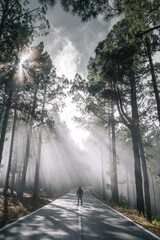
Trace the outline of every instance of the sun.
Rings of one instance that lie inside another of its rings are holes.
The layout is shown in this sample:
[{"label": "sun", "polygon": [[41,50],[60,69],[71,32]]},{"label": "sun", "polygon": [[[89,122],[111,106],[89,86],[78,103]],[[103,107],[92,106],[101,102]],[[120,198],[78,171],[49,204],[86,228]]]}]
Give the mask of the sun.
[{"label": "sun", "polygon": [[22,54],[20,57],[20,63],[19,61],[20,66],[24,64],[27,59],[29,59],[30,55],[30,53],[24,53],[26,54]]},{"label": "sun", "polygon": [[23,51],[19,54],[19,61],[17,66],[17,70],[15,74],[14,75],[14,80],[16,83],[17,84],[22,85],[24,83],[25,79],[30,79],[31,81],[31,78],[28,73],[27,68],[33,67],[38,64],[37,61],[37,59],[39,55],[39,53],[36,48],[29,48]]},{"label": "sun", "polygon": [[17,84],[22,84],[24,83],[25,73],[26,73],[25,66],[28,61],[30,61],[30,58],[32,54],[32,52],[28,50],[25,51],[20,53],[19,58],[19,62],[17,68],[17,72],[15,73],[14,80],[15,80]]},{"label": "sun", "polygon": [[18,70],[21,75],[23,71],[23,66],[29,57],[29,54],[24,54],[23,56],[23,53],[20,57],[19,65]]}]

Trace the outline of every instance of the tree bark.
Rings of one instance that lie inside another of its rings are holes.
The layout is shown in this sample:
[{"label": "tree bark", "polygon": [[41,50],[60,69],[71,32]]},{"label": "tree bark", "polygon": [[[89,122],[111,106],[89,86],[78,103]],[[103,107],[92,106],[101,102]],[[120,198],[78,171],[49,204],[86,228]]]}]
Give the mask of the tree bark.
[{"label": "tree bark", "polygon": [[10,90],[8,99],[7,104],[7,105],[4,116],[3,124],[1,133],[0,146],[0,165],[2,161],[3,148],[4,146],[5,137],[8,123],[9,115],[10,108],[12,95],[12,93]]},{"label": "tree bark", "polygon": [[41,155],[42,139],[42,129],[43,131],[42,127],[44,120],[45,103],[46,101],[46,89],[47,87],[45,83],[44,90],[44,94],[42,108],[42,113],[41,124],[39,134],[39,138],[38,151],[38,155],[36,160],[36,164],[35,177],[34,184],[33,197],[36,198],[38,197],[39,189],[39,173],[40,167]]},{"label": "tree bark", "polygon": [[36,198],[38,197],[39,191],[39,175],[40,165],[41,155],[42,139],[42,124],[40,127],[39,137],[38,150],[38,155],[36,161],[36,166],[35,175],[34,184],[33,197]]},{"label": "tree bark", "polygon": [[153,179],[153,175],[151,169],[150,170],[150,175],[151,183],[151,187],[153,195],[153,203],[154,201],[153,208],[154,214],[152,215],[156,216],[157,212],[156,197],[155,187],[155,183]]},{"label": "tree bark", "polygon": [[[104,172],[104,168],[103,153],[103,144],[101,141],[101,170],[102,174],[101,172],[102,176],[102,198],[105,199],[106,199],[105,190],[105,185]],[[102,138],[103,140],[103,137]]]},{"label": "tree bark", "polygon": [[25,189],[26,176],[28,163],[30,151],[31,136],[32,134],[32,122],[31,117],[30,117],[28,129],[27,139],[26,148],[24,160],[22,174],[21,183],[19,192],[19,196],[20,198],[23,197],[24,187]]},{"label": "tree bark", "polygon": [[0,131],[1,133],[2,125],[2,121],[4,113],[5,108],[4,108],[3,104],[1,107],[0,105]]},{"label": "tree bark", "polygon": [[135,128],[131,128],[131,132],[133,147],[134,158],[135,162],[134,163],[135,179],[136,190],[137,202],[137,208],[139,212],[139,213],[143,213],[143,216],[145,211],[144,206],[143,189],[142,184],[142,180],[141,167],[139,151],[138,144],[138,138],[137,133]]},{"label": "tree bark", "polygon": [[114,104],[112,101],[111,106],[111,121],[112,137],[112,157],[113,163],[112,161],[113,167],[113,171],[112,184],[113,182],[112,191],[112,200],[116,203],[118,204],[119,203],[118,188],[117,172],[117,168],[116,153],[116,142],[115,131],[115,127],[114,110]]},{"label": "tree bark", "polygon": [[154,67],[151,54],[150,46],[148,38],[146,38],[146,42],[147,50],[149,61],[151,73],[152,79],[152,83],[154,91],[156,101],[157,107],[158,117],[160,123],[160,102],[159,91],[157,85],[156,78],[154,70]]},{"label": "tree bark", "polygon": [[10,151],[8,163],[8,165],[6,177],[4,189],[3,192],[5,196],[7,191],[7,190],[9,186],[9,177],[11,169],[12,156],[13,150],[14,139],[15,133],[15,128],[16,124],[17,114],[16,109],[15,111],[13,125],[11,138]]},{"label": "tree bark", "polygon": [[5,3],[5,5],[2,12],[2,16],[0,24],[0,41],[2,39],[2,35],[4,26],[5,26],[5,22],[7,18],[9,6],[9,0],[6,0]]},{"label": "tree bark", "polygon": [[22,173],[21,186],[19,194],[20,197],[23,197],[24,187],[25,189],[26,176],[28,163],[30,151],[31,138],[32,134],[32,119],[33,121],[32,116],[36,116],[35,115],[35,111],[37,102],[37,98],[38,86],[36,86],[34,94],[34,97],[32,109],[32,115],[31,117],[30,115],[29,123],[29,127],[27,136],[27,140],[25,156],[24,161]]},{"label": "tree bark", "polygon": [[144,206],[143,189],[142,179],[141,166],[139,149],[138,141],[139,143],[139,137],[138,133],[139,129],[139,119],[137,102],[136,89],[134,74],[134,73],[131,69],[130,76],[131,95],[132,114],[131,134],[132,136],[133,148],[135,163],[135,179],[136,185],[137,203],[137,208],[139,212],[144,214]]},{"label": "tree bark", "polygon": [[126,205],[130,206],[130,198],[129,185],[129,178],[128,174],[129,170],[128,172],[129,167],[128,166],[128,162],[127,161],[129,160],[126,159],[126,177],[127,191],[127,197],[128,201],[127,199],[128,204]]},{"label": "tree bark", "polygon": [[141,138],[140,129],[138,132],[138,139],[140,152],[142,164],[143,175],[144,179],[144,192],[145,198],[146,210],[147,218],[151,223],[152,219],[151,202],[150,199],[149,182],[149,181],[147,169],[147,166],[145,156],[143,143]]},{"label": "tree bark", "polygon": [[[149,185],[149,181],[148,177],[146,161],[145,157],[144,148],[141,136],[139,120],[139,116],[137,103],[136,90],[136,85],[133,72],[131,72],[130,85],[131,83],[131,91],[132,109],[132,116],[134,120],[134,127],[136,132],[137,133],[133,134],[137,136],[134,136],[137,140],[138,147],[139,149],[140,158],[142,163],[142,167],[144,183],[144,191],[146,207],[146,212],[148,220],[151,221],[152,217],[151,209],[150,196]],[[139,185],[141,183],[141,179],[140,181]]]}]

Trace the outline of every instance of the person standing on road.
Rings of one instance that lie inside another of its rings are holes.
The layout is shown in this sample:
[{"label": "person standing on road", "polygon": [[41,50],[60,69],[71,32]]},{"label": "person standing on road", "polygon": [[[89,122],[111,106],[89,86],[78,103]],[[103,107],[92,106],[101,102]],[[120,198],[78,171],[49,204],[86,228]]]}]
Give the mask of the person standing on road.
[{"label": "person standing on road", "polygon": [[81,187],[82,186],[80,186],[77,191],[78,200],[78,204],[76,205],[79,205],[79,201],[81,201],[81,206],[82,204],[83,191]]}]

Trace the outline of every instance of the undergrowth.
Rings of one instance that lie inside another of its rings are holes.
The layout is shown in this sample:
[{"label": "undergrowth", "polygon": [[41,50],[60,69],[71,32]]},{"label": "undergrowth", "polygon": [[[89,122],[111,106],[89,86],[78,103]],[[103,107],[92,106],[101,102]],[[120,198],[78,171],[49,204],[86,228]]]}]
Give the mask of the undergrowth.
[{"label": "undergrowth", "polygon": [[61,193],[60,195],[56,195],[53,197],[51,197],[47,194],[43,192],[39,197],[35,199],[33,198],[31,193],[28,193],[30,192],[24,194],[23,198],[20,199],[16,196],[5,196],[2,194],[2,190],[0,188],[0,228],[7,224],[12,222],[23,216],[28,214],[42,207],[47,204],[48,204],[57,198],[61,196]]}]

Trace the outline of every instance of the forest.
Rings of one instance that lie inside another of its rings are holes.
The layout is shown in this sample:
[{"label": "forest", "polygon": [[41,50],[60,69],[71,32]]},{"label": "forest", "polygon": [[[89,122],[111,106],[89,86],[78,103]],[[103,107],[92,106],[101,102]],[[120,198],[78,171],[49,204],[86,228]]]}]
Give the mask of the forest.
[{"label": "forest", "polygon": [[[49,54],[45,49],[45,45],[41,41],[35,46],[35,40],[41,36],[46,37],[50,29],[50,24],[46,16],[48,8],[52,7],[53,11],[57,1],[49,0],[38,0],[39,7],[32,9],[28,0],[0,0],[0,150],[0,187],[2,195],[22,198],[25,191],[31,192],[34,199],[38,198],[40,191],[46,191],[52,196],[57,192],[64,193],[77,186],[93,186],[103,199],[109,199],[117,204],[135,208],[151,222],[154,216],[159,220],[160,212],[159,200],[160,196],[160,132],[159,128],[160,118],[160,65],[159,61],[160,41],[160,4],[158,0],[144,0],[140,1],[120,0],[86,0],[60,0],[61,7],[68,13],[78,16],[83,23],[101,15],[106,22],[116,19],[115,23],[104,39],[99,42],[95,49],[95,54],[89,58],[87,67],[88,73],[86,78],[77,73],[72,81],[63,76],[59,77]],[[60,118],[60,113],[65,105],[65,100],[69,95],[82,115],[73,119],[82,127],[91,133],[84,143],[85,147],[81,149],[75,144],[65,123]]]}]

